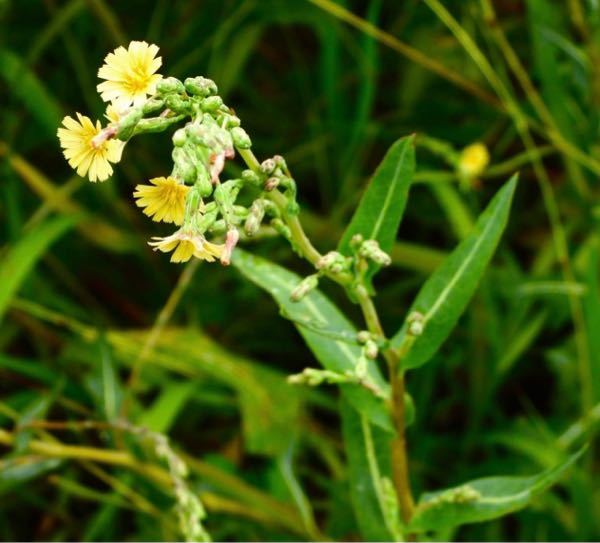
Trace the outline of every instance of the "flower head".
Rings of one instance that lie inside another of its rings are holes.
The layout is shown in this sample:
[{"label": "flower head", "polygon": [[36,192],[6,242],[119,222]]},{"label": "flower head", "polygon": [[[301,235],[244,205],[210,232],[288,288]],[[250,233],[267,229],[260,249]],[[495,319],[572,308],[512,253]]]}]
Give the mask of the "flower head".
[{"label": "flower head", "polygon": [[159,237],[152,237],[156,241],[149,242],[149,245],[162,252],[170,252],[174,250],[170,260],[176,263],[189,261],[192,256],[210,262],[220,259],[224,249],[224,245],[219,245],[208,242],[202,234],[181,228],[172,235],[163,238]]},{"label": "flower head", "polygon": [[152,218],[153,221],[162,221],[179,225],[183,223],[185,212],[185,201],[190,188],[172,177],[157,177],[149,180],[152,185],[137,185],[134,194],[136,201],[136,206],[144,208],[143,213]]},{"label": "flower head", "polygon": [[57,133],[65,157],[72,168],[76,169],[78,175],[83,176],[88,175],[90,181],[105,181],[113,172],[110,162],[116,163],[120,160],[122,147],[116,140],[106,139],[98,145],[94,145],[94,138],[103,130],[99,120],[94,125],[88,117],[77,113],[78,121],[67,115],[62,122],[64,128],[58,128]]},{"label": "flower head", "polygon": [[97,89],[104,101],[110,101],[120,109],[132,105],[139,106],[145,101],[147,96],[155,92],[156,85],[163,76],[155,73],[160,67],[162,63],[161,57],[155,57],[159,50],[156,45],[147,43],[143,41],[131,41],[127,49],[121,46],[105,57],[105,64],[98,70],[98,77],[107,80],[97,85]]},{"label": "flower head", "polygon": [[458,167],[461,173],[467,177],[472,178],[476,177],[482,174],[489,163],[490,157],[487,147],[483,143],[477,142],[464,148],[460,154]]}]

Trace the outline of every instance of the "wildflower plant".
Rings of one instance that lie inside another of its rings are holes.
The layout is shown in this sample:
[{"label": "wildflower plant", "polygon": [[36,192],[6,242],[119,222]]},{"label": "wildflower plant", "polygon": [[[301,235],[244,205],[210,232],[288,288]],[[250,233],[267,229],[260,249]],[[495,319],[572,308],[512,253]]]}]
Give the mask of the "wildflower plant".
[{"label": "wildflower plant", "polygon": [[[301,225],[296,183],[283,157],[278,155],[259,161],[252,152],[252,141],[232,108],[225,104],[214,81],[199,75],[180,80],[157,73],[162,64],[157,45],[135,41],[108,54],[97,75],[103,80],[96,88],[107,105],[105,127],[78,113],[76,120],[68,115],[57,132],[65,157],[78,174],[95,181],[106,181],[125,150],[139,134],[172,131],[172,169],[136,186],[133,197],[146,216],[176,228],[170,233],[147,242],[154,250],[169,254],[172,262],[181,263],[196,259],[228,265],[232,263],[243,275],[272,295],[281,308],[282,315],[293,322],[323,368],[309,367],[288,379],[289,385],[319,386],[329,384],[341,387],[340,410],[354,512],[363,537],[369,540],[449,539],[459,525],[498,518],[528,505],[536,496],[557,481],[582,452],[575,453],[551,469],[530,477],[501,476],[474,480],[449,489],[427,492],[414,500],[409,457],[409,428],[416,415],[412,398],[406,387],[406,376],[430,361],[452,330],[474,292],[498,244],[507,223],[517,179],[513,176],[498,192],[476,222],[475,227],[421,287],[398,330],[390,336],[384,331],[374,302],[376,273],[392,263],[390,254],[401,221],[415,168],[415,136],[400,138],[387,152],[336,247],[323,254],[314,247]],[[250,237],[267,227],[284,238],[298,255],[312,264],[313,272],[302,278],[280,266],[236,248],[241,236]],[[422,143],[448,160],[455,168],[464,189],[485,171],[490,159],[487,149],[478,142],[458,153],[428,139]],[[319,283],[327,280],[339,284],[362,312],[364,323],[357,328],[319,289]],[[239,177],[223,179],[224,164],[238,155],[246,165]],[[185,531],[203,539],[208,537],[201,526],[195,531],[188,527]]]}]

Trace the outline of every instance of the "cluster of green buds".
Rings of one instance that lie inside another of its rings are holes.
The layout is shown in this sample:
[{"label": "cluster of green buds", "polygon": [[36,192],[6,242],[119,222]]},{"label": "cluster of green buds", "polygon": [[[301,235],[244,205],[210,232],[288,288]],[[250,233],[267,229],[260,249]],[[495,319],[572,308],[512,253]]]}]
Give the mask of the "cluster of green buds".
[{"label": "cluster of green buds", "polygon": [[[241,153],[251,148],[252,142],[234,112],[224,104],[213,81],[203,77],[186,78],[184,82],[172,77],[160,80],[156,86],[156,92],[140,105],[129,108],[125,114],[97,135],[95,139],[96,146],[113,137],[125,142],[140,134],[163,131],[187,120],[172,136],[173,148],[172,153],[173,167],[169,177],[150,180],[155,186],[137,186],[138,205],[146,208],[145,213],[152,216],[152,210],[164,210],[163,216],[174,217],[172,221],[161,219],[181,226],[171,237],[155,238],[151,245],[164,252],[174,250],[171,261],[184,262],[193,256],[209,261],[218,260],[225,265],[230,263],[232,252],[239,239],[241,231],[248,236],[254,236],[267,218],[271,227],[288,239],[291,233],[282,220],[280,210],[268,197],[268,193],[278,188],[288,199],[287,213],[297,213],[296,186],[282,157],[276,156],[266,160],[255,170],[246,169],[236,178],[222,181],[221,176],[227,160],[234,157],[236,148]],[[244,187],[250,187],[254,197],[249,205],[238,205],[238,195]],[[224,244],[214,244],[205,239],[208,234],[225,237]],[[181,218],[175,219],[178,205]]]}]

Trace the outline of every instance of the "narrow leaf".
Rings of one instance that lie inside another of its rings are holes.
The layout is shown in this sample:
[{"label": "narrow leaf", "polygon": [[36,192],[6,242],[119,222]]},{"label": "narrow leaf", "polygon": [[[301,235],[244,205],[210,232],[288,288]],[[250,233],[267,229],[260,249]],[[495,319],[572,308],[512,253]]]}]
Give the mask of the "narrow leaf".
[{"label": "narrow leaf", "polygon": [[[352,335],[356,335],[356,329],[336,307],[318,290],[312,291],[299,302],[292,302],[289,296],[301,280],[299,276],[281,267],[266,260],[249,254],[241,250],[235,250],[233,263],[244,276],[271,294],[285,313],[296,323],[309,321],[322,324],[326,328]],[[360,354],[360,346],[320,334],[313,329],[296,324],[298,330],[317,359],[327,369],[341,373],[353,369]],[[355,385],[341,385],[342,392],[354,408],[361,413],[366,415],[371,422],[390,431],[394,431],[389,414],[382,401],[378,400],[372,393]],[[387,386],[375,364],[370,364],[369,369],[369,376],[372,382],[385,392]]]},{"label": "narrow leaf", "polygon": [[390,462],[389,453],[385,458],[383,453],[389,451],[391,436],[374,427],[342,397],[341,405],[342,429],[348,464],[348,471],[351,499],[356,519],[364,541],[391,541],[391,532],[386,525],[384,515],[385,507],[385,499],[382,494],[381,477],[390,477]]},{"label": "narrow leaf", "polygon": [[349,254],[350,248],[350,241],[355,234],[362,234],[365,239],[374,239],[378,241],[382,250],[389,253],[393,246],[407,200],[409,187],[415,170],[415,159],[414,136],[409,136],[396,141],[390,148],[375,172],[366,190],[356,211],[339,244],[338,249],[341,253]]},{"label": "narrow leaf", "polygon": [[[429,278],[422,287],[408,313],[419,312],[424,318],[424,332],[415,338],[412,348],[404,359],[403,368],[416,368],[427,362],[435,353],[448,336],[471,298],[497,246],[506,225],[512,199],[516,185],[517,176],[513,176],[509,182],[499,191],[479,218],[472,233],[456,248],[444,262]],[[391,340],[393,346],[398,347],[407,337],[408,324],[405,322],[402,328]]]},{"label": "narrow leaf", "polygon": [[10,247],[0,263],[0,320],[6,310],[9,303],[18,290],[21,284],[35,264],[51,244],[60,237],[76,223],[72,217],[57,217],[40,224],[22,237],[14,246]]},{"label": "narrow leaf", "polygon": [[410,525],[410,530],[416,532],[443,530],[464,524],[488,521],[511,513],[525,507],[536,497],[558,481],[569,467],[582,455],[585,449],[581,449],[565,461],[535,476],[527,477],[493,477],[478,479],[454,488],[424,494],[419,501],[418,507]]}]

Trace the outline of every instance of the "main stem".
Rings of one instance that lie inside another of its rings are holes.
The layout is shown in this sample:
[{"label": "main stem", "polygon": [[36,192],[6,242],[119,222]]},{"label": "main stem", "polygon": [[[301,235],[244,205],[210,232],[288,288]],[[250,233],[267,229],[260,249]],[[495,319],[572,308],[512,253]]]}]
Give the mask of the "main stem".
[{"label": "main stem", "polygon": [[[409,477],[407,448],[406,444],[405,405],[404,401],[405,391],[404,373],[399,369],[401,353],[388,347],[381,350],[387,363],[390,383],[392,392],[389,405],[392,418],[396,431],[396,435],[392,441],[392,477],[404,522],[408,523],[412,517],[414,509],[414,502]],[[277,205],[281,212],[283,220],[290,230],[292,243],[298,252],[305,258],[314,265],[321,259],[321,255],[308,238],[297,215],[288,213],[286,197],[276,189],[269,193],[270,199]],[[369,332],[379,339],[385,340],[385,334],[373,301],[364,285],[358,285],[355,292]],[[251,150],[237,149],[240,155],[250,169],[260,174],[260,164]],[[329,275],[333,280],[344,286],[349,286],[349,278],[345,275],[341,276]]]},{"label": "main stem", "polygon": [[[389,348],[381,350],[387,364],[391,389],[390,410],[397,435],[392,439],[392,477],[399,503],[403,520],[407,525],[412,517],[414,510],[414,502],[410,482],[408,466],[408,455],[406,442],[405,405],[405,384],[404,373],[399,369],[400,357],[398,352]],[[385,339],[385,335],[372,299],[364,286],[360,285],[356,290],[356,294],[366,322],[370,332],[379,338]]]}]

